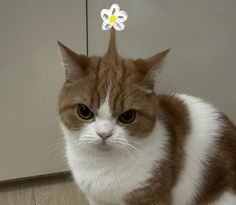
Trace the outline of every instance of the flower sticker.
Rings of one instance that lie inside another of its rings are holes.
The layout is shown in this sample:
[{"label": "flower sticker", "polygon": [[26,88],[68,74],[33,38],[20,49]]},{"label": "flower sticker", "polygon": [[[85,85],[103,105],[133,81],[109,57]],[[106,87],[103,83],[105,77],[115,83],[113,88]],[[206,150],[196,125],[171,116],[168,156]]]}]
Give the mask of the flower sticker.
[{"label": "flower sticker", "polygon": [[109,8],[111,9],[102,9],[101,12],[101,17],[103,21],[102,28],[102,30],[108,30],[112,28],[113,27],[117,30],[119,31],[124,30],[125,26],[124,22],[127,20],[128,16],[126,12],[125,11],[121,11],[119,6],[118,4],[114,4]]}]

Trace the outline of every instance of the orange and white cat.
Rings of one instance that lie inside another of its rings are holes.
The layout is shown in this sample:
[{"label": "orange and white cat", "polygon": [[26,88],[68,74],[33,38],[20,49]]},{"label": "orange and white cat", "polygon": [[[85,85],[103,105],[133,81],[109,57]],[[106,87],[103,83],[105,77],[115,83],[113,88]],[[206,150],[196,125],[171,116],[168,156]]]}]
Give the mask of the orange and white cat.
[{"label": "orange and white cat", "polygon": [[65,137],[68,163],[75,180],[79,187],[86,195],[91,205],[225,205],[236,205],[236,127],[225,115],[221,113],[213,106],[196,97],[182,94],[164,95],[157,95],[153,90],[155,83],[155,74],[170,50],[162,52],[147,59],[139,59],[135,60],[122,58],[117,53],[115,45],[115,33],[112,29],[109,48],[106,54],[102,57],[78,55],[60,43],[59,45],[65,67],[66,80],[60,94],[59,105],[59,111],[62,127]]}]

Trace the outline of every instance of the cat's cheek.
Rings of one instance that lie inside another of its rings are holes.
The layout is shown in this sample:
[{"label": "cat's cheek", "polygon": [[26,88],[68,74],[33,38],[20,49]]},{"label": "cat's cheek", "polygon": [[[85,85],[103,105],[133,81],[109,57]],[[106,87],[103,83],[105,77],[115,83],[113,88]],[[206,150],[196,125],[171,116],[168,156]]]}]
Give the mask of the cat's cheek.
[{"label": "cat's cheek", "polygon": [[96,133],[96,123],[93,121],[91,122],[84,123],[83,128],[82,126],[80,132],[79,130],[81,140],[90,140],[99,141],[101,140],[99,136]]},{"label": "cat's cheek", "polygon": [[60,113],[60,115],[61,121],[66,128],[73,131],[80,131],[86,124],[86,122],[82,120],[78,119],[79,118],[75,115],[74,110],[70,109],[72,110],[69,110],[63,113]]},{"label": "cat's cheek", "polygon": [[155,125],[156,120],[155,119],[149,120],[150,119],[146,119],[144,120],[136,120],[135,122],[124,126],[124,128],[126,131],[127,135],[133,139],[136,138],[144,138],[148,136],[152,131]]}]

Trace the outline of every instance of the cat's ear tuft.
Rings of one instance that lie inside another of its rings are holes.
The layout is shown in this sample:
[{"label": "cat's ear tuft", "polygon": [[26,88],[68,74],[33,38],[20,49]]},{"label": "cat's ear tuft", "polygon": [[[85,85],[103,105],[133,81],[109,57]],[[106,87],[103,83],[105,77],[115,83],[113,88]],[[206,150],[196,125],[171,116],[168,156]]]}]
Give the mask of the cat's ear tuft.
[{"label": "cat's ear tuft", "polygon": [[65,68],[65,74],[66,82],[71,83],[72,83],[79,80],[77,79],[84,77],[84,76],[86,72],[86,68],[88,67],[89,61],[89,57],[88,57],[84,55],[79,55],[77,54],[67,47],[60,42],[58,41],[59,50],[62,58],[62,63]]},{"label": "cat's ear tuft", "polygon": [[170,51],[170,49],[168,49],[164,51],[148,58],[144,60],[148,66],[150,70],[151,69],[159,69],[163,63],[165,59]]},{"label": "cat's ear tuft", "polygon": [[157,75],[158,71],[162,65],[165,59],[170,51],[170,49],[168,49],[164,51],[148,58],[146,59],[137,59],[135,62],[135,63],[137,67],[144,77],[142,82],[142,86],[149,90],[150,88],[151,90],[154,88],[156,75]]}]

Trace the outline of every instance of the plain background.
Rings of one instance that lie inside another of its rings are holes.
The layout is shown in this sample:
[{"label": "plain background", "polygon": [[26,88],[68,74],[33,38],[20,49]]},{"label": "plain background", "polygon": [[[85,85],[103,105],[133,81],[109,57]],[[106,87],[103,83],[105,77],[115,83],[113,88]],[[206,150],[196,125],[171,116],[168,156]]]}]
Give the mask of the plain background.
[{"label": "plain background", "polygon": [[85,1],[77,0],[59,0],[55,1],[41,0],[0,0],[0,181],[9,179],[25,177],[58,172],[66,170],[66,164],[63,158],[63,140],[59,124],[57,110],[58,95],[64,79],[64,69],[60,64],[61,60],[59,54],[57,44],[57,40],[61,40],[63,43],[71,45],[81,52],[86,52],[86,17]]}]

